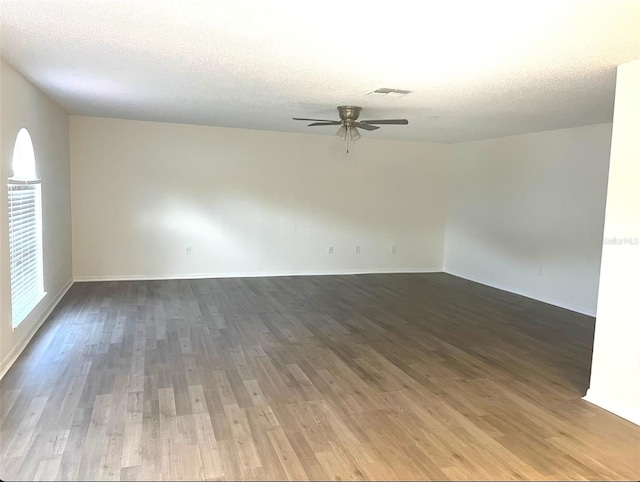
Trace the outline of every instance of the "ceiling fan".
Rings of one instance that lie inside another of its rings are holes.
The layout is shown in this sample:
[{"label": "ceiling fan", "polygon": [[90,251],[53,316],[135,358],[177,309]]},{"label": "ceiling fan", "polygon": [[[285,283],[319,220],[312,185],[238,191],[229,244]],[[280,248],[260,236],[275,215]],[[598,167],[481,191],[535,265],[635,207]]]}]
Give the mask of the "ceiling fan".
[{"label": "ceiling fan", "polygon": [[348,151],[348,141],[350,140],[354,142],[361,138],[358,128],[370,131],[379,129],[379,125],[408,125],[408,120],[404,119],[396,119],[366,120],[358,121],[359,116],[362,108],[357,106],[339,106],[338,109],[340,120],[311,119],[307,118],[293,118],[293,120],[312,121],[309,127],[324,126],[341,125],[336,134],[340,140],[347,140],[347,153]]}]

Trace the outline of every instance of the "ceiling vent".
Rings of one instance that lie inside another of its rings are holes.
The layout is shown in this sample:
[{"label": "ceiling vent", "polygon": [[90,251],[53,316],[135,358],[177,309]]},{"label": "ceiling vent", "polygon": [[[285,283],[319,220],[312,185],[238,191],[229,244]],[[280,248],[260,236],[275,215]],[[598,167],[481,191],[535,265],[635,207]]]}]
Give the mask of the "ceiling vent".
[{"label": "ceiling vent", "polygon": [[378,89],[367,93],[364,95],[370,95],[378,97],[402,97],[412,92],[408,90],[385,88],[380,88]]}]

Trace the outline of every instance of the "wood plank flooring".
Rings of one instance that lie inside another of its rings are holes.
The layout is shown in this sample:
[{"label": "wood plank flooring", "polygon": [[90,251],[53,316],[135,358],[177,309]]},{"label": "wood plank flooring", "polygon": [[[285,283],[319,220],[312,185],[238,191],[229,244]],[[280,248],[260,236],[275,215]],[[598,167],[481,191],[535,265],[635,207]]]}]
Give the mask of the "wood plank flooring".
[{"label": "wood plank flooring", "polygon": [[581,400],[588,385],[594,319],[443,274],[382,275],[76,283],[0,384],[0,478],[28,480],[373,479],[637,479],[640,474],[640,428]]}]

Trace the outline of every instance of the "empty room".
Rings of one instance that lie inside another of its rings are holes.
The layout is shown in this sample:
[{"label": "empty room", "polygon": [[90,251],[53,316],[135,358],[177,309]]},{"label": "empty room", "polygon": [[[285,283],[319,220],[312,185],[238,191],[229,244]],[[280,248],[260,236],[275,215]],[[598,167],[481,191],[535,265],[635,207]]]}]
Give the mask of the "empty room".
[{"label": "empty room", "polygon": [[321,2],[236,0],[150,1],[0,0],[0,216],[0,480],[637,480],[640,475],[640,1],[630,0]]}]

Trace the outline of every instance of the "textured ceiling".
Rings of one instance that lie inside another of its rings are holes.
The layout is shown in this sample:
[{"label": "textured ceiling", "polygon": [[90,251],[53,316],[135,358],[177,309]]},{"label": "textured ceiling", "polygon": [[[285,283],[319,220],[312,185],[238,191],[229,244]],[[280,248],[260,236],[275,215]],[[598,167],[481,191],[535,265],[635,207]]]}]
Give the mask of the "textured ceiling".
[{"label": "textured ceiling", "polygon": [[[640,57],[640,0],[430,1],[365,1],[163,0],[117,1],[113,0],[2,0],[2,56],[72,114],[325,134],[334,135],[335,127],[308,128],[290,117],[337,118],[336,106],[346,104],[364,106],[362,118],[405,117],[410,126],[387,126],[362,136],[398,139],[455,142],[612,121],[616,65]],[[381,87],[411,90],[411,94],[401,98],[375,98],[363,94]]]}]

